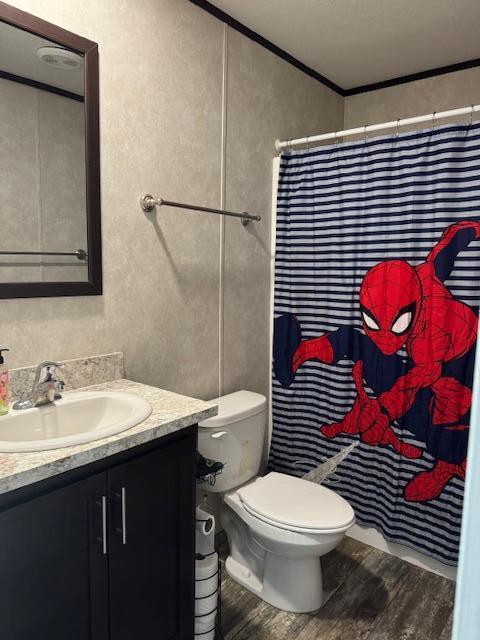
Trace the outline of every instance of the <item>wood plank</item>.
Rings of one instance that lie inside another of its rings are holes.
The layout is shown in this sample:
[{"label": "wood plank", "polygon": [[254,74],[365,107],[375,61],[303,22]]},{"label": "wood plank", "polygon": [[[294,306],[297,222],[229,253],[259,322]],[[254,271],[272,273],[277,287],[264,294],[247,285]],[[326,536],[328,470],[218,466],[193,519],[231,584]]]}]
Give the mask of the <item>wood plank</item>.
[{"label": "wood plank", "polygon": [[372,628],[368,640],[431,640],[438,640],[444,632],[448,635],[448,626],[452,613],[455,585],[450,580],[411,565],[406,584],[402,587],[384,615]]},{"label": "wood plank", "polygon": [[275,615],[264,625],[262,627],[261,635],[255,637],[262,638],[262,640],[277,640],[282,639],[287,640],[295,640],[311,619],[311,614],[297,614],[276,610]]},{"label": "wood plank", "polygon": [[453,624],[453,612],[452,612],[449,619],[446,624],[444,629],[441,635],[438,640],[451,640],[452,636]]},{"label": "wood plank", "polygon": [[253,594],[243,588],[227,576],[222,579],[222,592],[221,596],[222,604],[222,627],[225,638],[228,638],[233,629],[241,625],[243,619],[248,616],[250,611],[255,608],[258,604],[259,599]]},{"label": "wood plank", "polygon": [[[237,617],[233,626],[228,630],[224,630],[225,640],[252,640],[253,638],[264,640],[278,640],[278,635],[271,635],[268,630],[270,621],[278,612],[278,610],[252,594],[250,594],[255,602],[254,606],[244,610],[241,616]],[[281,637],[286,637],[283,633]]]},{"label": "wood plank", "polygon": [[[262,615],[262,621],[261,638],[275,640],[281,637],[295,638],[312,617],[308,614],[295,614],[278,610],[262,602],[262,612],[259,611],[259,599],[229,578],[224,571],[224,590],[222,594],[223,610],[222,619],[225,638],[252,638],[258,636],[249,635],[256,632],[252,621]],[[356,568],[363,558],[372,551],[370,547],[350,538],[345,538],[341,545],[322,559],[324,586],[324,603],[336,592],[341,585]],[[228,554],[228,549],[222,544],[220,554],[224,559]]]},{"label": "wood plank", "polygon": [[400,560],[373,548],[372,550],[344,582],[337,592],[303,629],[298,636],[298,640],[311,640],[316,637],[325,640],[366,640],[369,636],[373,625],[384,613],[390,604],[395,599],[398,590],[408,572],[408,565]]},{"label": "wood plank", "polygon": [[321,559],[323,578],[324,600],[323,607],[345,581],[351,573],[355,571],[365,559],[367,555],[373,552],[373,547],[360,542],[352,538],[345,537],[338,547]]},{"label": "wood plank", "polygon": [[[350,538],[345,538],[336,550],[322,558],[324,585],[324,607],[314,614],[293,614],[275,609],[239,585],[224,573],[222,582],[223,626],[225,640],[450,640],[455,583]],[[222,558],[226,557],[228,549],[222,544]]]},{"label": "wood plank", "polygon": [[[323,607],[328,601],[334,595],[349,576],[359,565],[373,549],[369,546],[350,538],[345,538],[339,546],[321,559],[323,575],[324,597]],[[316,614],[295,614],[278,610],[276,615],[269,620],[262,631],[263,637],[275,640],[281,638],[296,639],[303,629]]]}]

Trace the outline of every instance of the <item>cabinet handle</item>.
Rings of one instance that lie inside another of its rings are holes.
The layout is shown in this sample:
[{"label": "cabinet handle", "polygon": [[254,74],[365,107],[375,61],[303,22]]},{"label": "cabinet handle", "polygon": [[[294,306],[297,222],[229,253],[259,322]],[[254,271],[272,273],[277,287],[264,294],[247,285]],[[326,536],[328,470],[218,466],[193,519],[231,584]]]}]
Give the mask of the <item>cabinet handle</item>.
[{"label": "cabinet handle", "polygon": [[121,493],[115,492],[116,497],[120,499],[121,503],[121,528],[116,527],[116,531],[121,533],[122,540],[122,544],[125,545],[127,544],[127,536],[126,509],[127,505],[126,504],[126,488],[121,486]]},{"label": "cabinet handle", "polygon": [[122,545],[126,545],[127,541],[126,522],[126,488],[122,486],[121,491],[122,513]]},{"label": "cabinet handle", "polygon": [[103,495],[100,500],[96,499],[96,505],[101,508],[102,516],[102,525],[101,536],[97,536],[96,540],[100,542],[102,546],[102,554],[107,556],[107,518],[108,514],[107,513],[108,505],[107,500],[107,496]]},{"label": "cabinet handle", "polygon": [[102,517],[102,551],[103,555],[107,555],[107,502],[107,498],[104,494],[101,499]]}]

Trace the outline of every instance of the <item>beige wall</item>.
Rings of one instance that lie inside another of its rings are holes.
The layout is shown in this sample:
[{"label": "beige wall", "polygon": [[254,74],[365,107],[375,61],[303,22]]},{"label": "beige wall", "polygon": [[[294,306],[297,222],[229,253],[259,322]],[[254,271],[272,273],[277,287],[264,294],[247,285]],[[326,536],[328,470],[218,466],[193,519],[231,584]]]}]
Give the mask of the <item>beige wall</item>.
[{"label": "beige wall", "polygon": [[[20,251],[29,246],[37,246],[39,234],[40,205],[38,183],[37,145],[32,143],[36,138],[38,132],[37,119],[37,103],[32,98],[32,88],[4,80],[0,80],[0,201],[1,211],[0,248],[4,250]],[[18,268],[11,266],[2,266],[0,281],[28,281],[40,279],[42,274],[37,266]],[[19,195],[29,205],[19,206]],[[12,264],[11,260],[5,257],[0,257],[3,265],[8,262]],[[18,228],[22,228],[22,234],[18,233]]]},{"label": "beige wall", "polygon": [[[87,249],[86,224],[84,126],[84,105],[69,98],[0,78],[0,201],[2,205],[2,226],[0,236],[0,251],[57,251],[64,252]],[[88,278],[87,265],[73,257],[0,256],[0,282],[65,281],[82,281]]]},{"label": "beige wall", "polygon": [[[41,212],[40,225],[40,245],[43,251],[74,251],[78,249],[87,250],[85,155],[84,104],[46,91],[38,91],[39,129],[38,143],[39,155]],[[43,257],[43,281],[79,281],[88,279],[87,264],[74,257]]]},{"label": "beige wall", "polygon": [[343,99],[328,89],[298,71],[293,67],[234,31],[228,31],[228,65],[226,173],[226,205],[236,210],[249,210],[262,214],[262,222],[245,229],[237,220],[226,219],[225,250],[224,315],[225,319],[224,346],[225,392],[245,387],[265,392],[270,370],[269,353],[269,321],[272,169],[273,143],[276,138],[285,139],[304,135],[309,132],[333,130],[343,122]]},{"label": "beige wall", "polygon": [[[11,347],[9,361],[12,366],[28,365],[46,358],[68,358],[123,349],[127,377],[204,398],[216,395],[224,380],[225,392],[241,386],[264,393],[267,389],[269,324],[268,320],[271,168],[275,138],[287,138],[339,128],[343,121],[343,99],[185,0],[85,0],[75,7],[61,0],[9,0],[14,5],[99,43],[100,54],[102,209],[105,295],[98,297],[16,300],[0,300],[0,341]],[[153,222],[140,212],[137,198],[146,190],[168,198],[220,206],[223,181],[227,207],[256,211],[264,218],[258,226],[244,229],[238,221],[176,210],[160,210]]]},{"label": "beige wall", "polygon": [[[347,97],[345,101],[345,128],[351,128],[367,124],[371,124],[462,107],[480,103],[480,67],[470,69],[403,84],[388,88]],[[449,121],[442,119],[441,124]],[[468,116],[463,119],[468,121]],[[418,124],[412,128],[418,128]]]}]

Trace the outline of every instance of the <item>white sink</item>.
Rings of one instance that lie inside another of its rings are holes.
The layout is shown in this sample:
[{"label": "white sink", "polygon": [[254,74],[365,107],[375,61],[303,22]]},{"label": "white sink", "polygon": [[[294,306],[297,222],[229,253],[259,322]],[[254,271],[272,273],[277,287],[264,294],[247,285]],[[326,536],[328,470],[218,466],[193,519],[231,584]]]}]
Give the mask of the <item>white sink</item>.
[{"label": "white sink", "polygon": [[114,435],[133,427],[147,418],[151,413],[151,408],[148,402],[140,397],[129,393],[100,391],[70,393],[60,400],[40,407],[24,410],[11,410],[7,415],[0,417],[0,452],[28,452],[55,449],[85,443]]}]

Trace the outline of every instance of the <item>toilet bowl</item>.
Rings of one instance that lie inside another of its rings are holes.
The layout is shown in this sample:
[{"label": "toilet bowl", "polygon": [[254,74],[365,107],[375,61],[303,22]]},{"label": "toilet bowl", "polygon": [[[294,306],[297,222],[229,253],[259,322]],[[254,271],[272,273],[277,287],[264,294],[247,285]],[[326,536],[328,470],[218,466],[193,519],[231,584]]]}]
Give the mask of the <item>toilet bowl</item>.
[{"label": "toilet bowl", "polygon": [[266,427],[266,399],[262,395],[246,391],[240,391],[217,399],[219,414],[199,424],[199,450],[204,456],[225,462],[225,468],[213,487],[205,488],[221,494],[220,521],[228,538],[230,553],[225,564],[228,574],[243,586],[277,608],[296,613],[314,611],[322,605],[322,579],[320,557],[336,547],[355,520],[353,509],[343,498],[327,488],[303,479],[272,471],[262,478],[258,476]]}]

